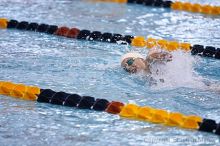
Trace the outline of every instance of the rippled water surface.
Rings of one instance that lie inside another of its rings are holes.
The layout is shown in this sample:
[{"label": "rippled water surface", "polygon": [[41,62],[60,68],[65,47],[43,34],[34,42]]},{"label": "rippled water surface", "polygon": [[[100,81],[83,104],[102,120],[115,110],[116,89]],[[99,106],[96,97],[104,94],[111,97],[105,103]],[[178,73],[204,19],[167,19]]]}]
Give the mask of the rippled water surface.
[{"label": "rippled water surface", "polygon": [[[112,44],[74,40],[45,34],[13,30],[0,30],[0,80],[36,85],[42,88],[50,88],[54,90],[93,96],[97,98],[103,98],[125,102],[134,102],[140,105],[147,105],[172,111],[199,115],[205,118],[212,118],[219,122],[220,104],[219,100],[220,90],[220,71],[219,60],[196,57],[182,52],[173,52],[174,61],[167,65],[167,70],[164,76],[166,82],[153,86],[149,86],[147,80],[139,75],[129,75],[120,68],[120,56],[131,50],[135,50],[145,54],[147,50]],[[136,121],[121,119],[117,116],[105,113],[58,106],[14,99],[9,97],[0,96],[0,145],[78,145],[195,145],[219,145],[219,137],[211,134],[169,127]],[[77,27],[81,29],[98,30],[104,32],[149,36],[184,42],[189,42],[193,44],[211,45],[220,48],[220,17],[203,15],[142,6],[107,3],[95,3],[88,0],[16,0],[2,0],[0,4],[1,17],[12,19],[31,21],[42,23],[55,24],[60,26]],[[192,0],[197,3],[220,5],[219,0]],[[209,82],[212,87],[207,87],[203,82]]]}]

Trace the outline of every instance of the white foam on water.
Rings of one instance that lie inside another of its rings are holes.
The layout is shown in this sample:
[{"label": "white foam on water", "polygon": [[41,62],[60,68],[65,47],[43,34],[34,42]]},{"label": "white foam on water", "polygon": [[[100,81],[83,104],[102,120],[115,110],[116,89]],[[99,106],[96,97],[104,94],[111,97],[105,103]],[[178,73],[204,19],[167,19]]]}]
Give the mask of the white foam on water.
[{"label": "white foam on water", "polygon": [[[155,67],[155,68],[159,70],[159,74],[153,73],[152,76],[157,82],[158,83],[154,86],[152,86],[152,88],[157,89],[167,88],[168,89],[173,89],[181,87],[197,88],[201,88],[205,86],[203,77],[199,76],[196,72],[194,68],[195,66],[195,64],[198,60],[198,58],[196,58],[189,53],[186,53],[182,51],[174,51],[176,52],[172,52],[173,58],[173,60],[165,65],[159,65]],[[162,79],[164,82],[159,81]]]}]

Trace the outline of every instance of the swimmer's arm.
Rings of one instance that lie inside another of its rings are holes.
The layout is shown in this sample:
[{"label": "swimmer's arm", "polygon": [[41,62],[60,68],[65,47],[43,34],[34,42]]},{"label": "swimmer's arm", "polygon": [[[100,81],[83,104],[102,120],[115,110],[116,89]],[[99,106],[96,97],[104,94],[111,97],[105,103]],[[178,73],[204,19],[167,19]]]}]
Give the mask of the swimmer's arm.
[{"label": "swimmer's arm", "polygon": [[145,63],[146,69],[145,67],[145,72],[149,74],[151,74],[150,67],[150,63],[147,59],[146,57]]}]

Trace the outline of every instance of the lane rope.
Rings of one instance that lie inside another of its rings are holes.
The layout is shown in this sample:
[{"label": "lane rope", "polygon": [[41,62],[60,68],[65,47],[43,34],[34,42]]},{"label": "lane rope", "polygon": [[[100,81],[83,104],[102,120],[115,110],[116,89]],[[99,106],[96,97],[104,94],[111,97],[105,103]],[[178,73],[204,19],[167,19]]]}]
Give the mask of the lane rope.
[{"label": "lane rope", "polygon": [[13,82],[0,81],[0,95],[10,96],[16,98],[26,100],[31,100],[36,101],[42,103],[48,103],[58,105],[60,105],[82,109],[86,109],[98,111],[103,111],[112,114],[118,115],[122,118],[130,119],[157,124],[161,124],[165,126],[179,127],[180,128],[196,130],[207,132],[215,134],[220,135],[220,123],[217,124],[215,120],[202,118],[200,116],[192,115],[185,115],[181,113],[177,112],[171,112],[161,109],[159,109],[147,106],[141,106],[134,104],[127,104],[117,101],[109,101],[105,99],[95,98],[91,96],[81,96],[77,94],[72,94],[64,92],[57,92],[50,89],[41,89],[36,86],[28,86],[28,85],[12,83]]},{"label": "lane rope", "polygon": [[32,31],[50,34],[66,37],[80,40],[97,41],[113,43],[126,44],[128,44],[135,47],[148,48],[150,49],[158,46],[163,49],[170,51],[182,50],[186,52],[191,52],[192,55],[197,55],[205,57],[209,57],[213,58],[220,59],[220,48],[216,48],[212,46],[205,46],[197,44],[193,45],[189,43],[184,42],[170,41],[162,39],[158,39],[150,38],[144,39],[146,38],[142,36],[124,35],[116,33],[112,34],[107,32],[103,33],[99,31],[81,30],[77,28],[69,28],[65,26],[57,27],[59,26],[44,24],[45,23],[40,24],[33,22],[22,21],[20,22],[16,20],[8,20],[4,18],[0,18],[0,28],[4,29],[8,28],[10,29],[14,29]]},{"label": "lane rope", "polygon": [[200,13],[210,15],[216,15],[216,16],[220,15],[220,6],[204,5],[202,5],[198,3],[183,2],[177,1],[162,0],[91,0],[89,1],[98,2],[111,2],[118,3],[137,4],[145,6],[159,7],[164,8],[169,8],[175,10],[181,11],[185,11],[195,13]]}]

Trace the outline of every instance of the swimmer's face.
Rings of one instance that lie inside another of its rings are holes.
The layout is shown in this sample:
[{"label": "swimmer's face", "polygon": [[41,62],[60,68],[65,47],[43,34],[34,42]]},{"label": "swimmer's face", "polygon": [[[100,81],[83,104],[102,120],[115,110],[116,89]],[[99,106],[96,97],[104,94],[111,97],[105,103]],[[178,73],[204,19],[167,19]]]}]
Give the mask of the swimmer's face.
[{"label": "swimmer's face", "polygon": [[127,72],[132,73],[136,73],[141,71],[145,69],[146,67],[145,63],[143,58],[127,58],[123,60],[121,64],[121,65]]}]

